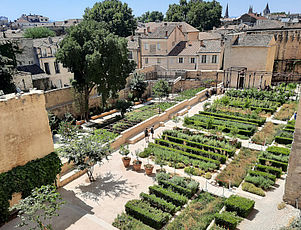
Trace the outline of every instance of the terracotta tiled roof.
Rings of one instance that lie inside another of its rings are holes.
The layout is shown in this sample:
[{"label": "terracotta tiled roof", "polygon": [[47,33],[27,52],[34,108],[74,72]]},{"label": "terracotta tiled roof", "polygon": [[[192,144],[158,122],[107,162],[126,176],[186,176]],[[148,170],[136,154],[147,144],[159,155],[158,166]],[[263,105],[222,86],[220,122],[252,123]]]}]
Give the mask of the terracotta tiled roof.
[{"label": "terracotta tiled roof", "polygon": [[138,36],[129,36],[128,38],[127,36],[128,44],[128,49],[138,49],[139,47]]},{"label": "terracotta tiled roof", "polygon": [[234,41],[233,46],[250,46],[261,47],[265,47],[269,46],[270,43],[273,38],[273,35],[264,34],[245,34],[241,35]]},{"label": "terracotta tiled roof", "polygon": [[178,55],[185,49],[186,45],[186,41],[182,41],[180,42],[172,49],[168,55],[169,56],[176,56]]},{"label": "terracotta tiled roof", "polygon": [[186,48],[184,49],[183,50],[179,55],[180,56],[190,56],[197,55],[198,51],[200,47],[200,41],[195,41],[193,42],[189,42],[186,44]]},{"label": "terracotta tiled roof", "polygon": [[204,41],[203,42],[203,46],[200,46],[198,52],[200,53],[207,52],[211,53],[209,52],[217,53],[221,52],[221,41],[219,40],[206,40]]},{"label": "terracotta tiled roof", "polygon": [[199,35],[199,40],[216,40],[221,39],[221,34],[217,33],[204,32],[200,32]]}]

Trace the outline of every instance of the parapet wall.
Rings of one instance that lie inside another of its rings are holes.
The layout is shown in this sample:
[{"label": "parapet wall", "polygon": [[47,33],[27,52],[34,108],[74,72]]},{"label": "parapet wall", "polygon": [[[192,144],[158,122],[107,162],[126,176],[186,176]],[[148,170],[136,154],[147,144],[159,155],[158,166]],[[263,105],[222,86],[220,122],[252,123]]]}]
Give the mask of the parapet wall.
[{"label": "parapet wall", "polygon": [[54,151],[52,137],[49,125],[47,113],[45,107],[45,99],[43,91],[32,91],[31,93],[27,93],[17,97],[13,94],[5,95],[0,101],[0,173],[8,171],[15,167],[24,165],[28,162],[45,156]]}]

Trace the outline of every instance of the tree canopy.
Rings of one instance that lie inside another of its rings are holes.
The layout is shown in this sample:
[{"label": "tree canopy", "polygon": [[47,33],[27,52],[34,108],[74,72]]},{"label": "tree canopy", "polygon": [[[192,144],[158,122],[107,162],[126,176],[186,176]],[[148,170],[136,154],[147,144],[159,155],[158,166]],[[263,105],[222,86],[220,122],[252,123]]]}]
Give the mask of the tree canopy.
[{"label": "tree canopy", "polygon": [[148,83],[145,79],[144,75],[140,74],[136,73],[134,73],[132,78],[130,82],[130,89],[133,94],[134,98],[137,98],[139,101],[142,97],[142,96],[147,88],[148,84]]},{"label": "tree canopy", "polygon": [[84,19],[87,20],[94,20],[98,22],[102,22],[106,23],[110,32],[122,37],[126,37],[134,33],[134,32],[137,27],[137,23],[132,13],[132,9],[127,4],[122,2],[118,0],[103,0],[105,1],[95,3],[95,4],[92,8],[88,8],[85,10]]},{"label": "tree canopy", "polygon": [[15,53],[19,52],[16,44],[9,42],[5,42],[7,43],[0,44],[0,90],[1,90],[6,94],[15,92],[15,86],[13,82],[12,74],[17,64]]},{"label": "tree canopy", "polygon": [[153,12],[148,11],[146,12],[139,17],[138,16],[138,21],[145,23],[150,22],[163,21],[164,17],[163,13],[158,11],[151,11]]},{"label": "tree canopy", "polygon": [[56,33],[53,31],[45,27],[35,27],[33,28],[29,28],[25,30],[24,37],[27,38],[32,38],[34,39],[39,38],[52,37],[56,36]]},{"label": "tree canopy", "polygon": [[166,20],[176,22],[180,21],[184,21],[200,30],[210,30],[214,27],[218,27],[220,24],[220,20],[222,11],[222,7],[219,2],[215,1],[216,0],[205,2],[207,1],[191,0],[188,2],[185,0],[180,0],[180,4],[173,4],[169,5],[169,8],[166,14]]},{"label": "tree canopy", "polygon": [[103,105],[105,106],[106,100],[110,97],[116,97],[118,91],[124,88],[126,83],[126,79],[135,67],[134,61],[129,60],[128,57],[127,40],[118,36],[111,34],[104,23],[98,23],[92,20],[90,21],[84,20],[83,22],[69,29],[66,36],[61,43],[60,48],[56,54],[57,60],[64,64],[62,66],[69,68],[74,74],[74,78],[73,85],[78,91],[83,93],[85,98],[85,119],[88,120],[89,112],[89,96],[93,88],[96,87],[102,98]]}]

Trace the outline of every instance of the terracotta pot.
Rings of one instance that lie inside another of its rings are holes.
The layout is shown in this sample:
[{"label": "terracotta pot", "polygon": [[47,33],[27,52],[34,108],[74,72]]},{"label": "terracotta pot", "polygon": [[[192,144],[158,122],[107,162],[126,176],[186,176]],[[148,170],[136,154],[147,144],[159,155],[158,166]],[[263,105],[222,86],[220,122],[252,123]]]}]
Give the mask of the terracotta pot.
[{"label": "terracotta pot", "polygon": [[130,157],[123,157],[122,159],[124,166],[125,167],[129,167],[131,159]]},{"label": "terracotta pot", "polygon": [[154,166],[150,164],[148,164],[144,166],[146,174],[149,175],[151,175],[153,170]]},{"label": "terracotta pot", "polygon": [[141,168],[142,162],[137,160],[136,159],[133,163],[133,166],[135,171],[139,171]]}]

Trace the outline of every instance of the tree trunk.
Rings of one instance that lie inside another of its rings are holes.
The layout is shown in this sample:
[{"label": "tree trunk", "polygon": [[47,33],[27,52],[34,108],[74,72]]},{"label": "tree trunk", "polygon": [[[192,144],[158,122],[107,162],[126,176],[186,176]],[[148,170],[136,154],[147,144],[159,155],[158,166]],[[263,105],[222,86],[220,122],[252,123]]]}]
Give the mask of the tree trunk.
[{"label": "tree trunk", "polygon": [[87,173],[89,180],[91,183],[95,181],[95,178],[94,178],[92,173],[89,168],[87,171]]}]

